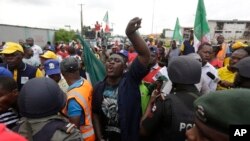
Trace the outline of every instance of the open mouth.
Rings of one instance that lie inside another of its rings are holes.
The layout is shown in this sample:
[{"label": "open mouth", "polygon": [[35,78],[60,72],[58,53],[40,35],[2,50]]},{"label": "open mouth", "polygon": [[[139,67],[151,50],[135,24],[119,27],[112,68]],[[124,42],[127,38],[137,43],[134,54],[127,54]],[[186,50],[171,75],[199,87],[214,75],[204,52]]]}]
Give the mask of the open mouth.
[{"label": "open mouth", "polygon": [[107,69],[107,71],[108,73],[113,72],[114,69],[112,65],[109,65]]}]

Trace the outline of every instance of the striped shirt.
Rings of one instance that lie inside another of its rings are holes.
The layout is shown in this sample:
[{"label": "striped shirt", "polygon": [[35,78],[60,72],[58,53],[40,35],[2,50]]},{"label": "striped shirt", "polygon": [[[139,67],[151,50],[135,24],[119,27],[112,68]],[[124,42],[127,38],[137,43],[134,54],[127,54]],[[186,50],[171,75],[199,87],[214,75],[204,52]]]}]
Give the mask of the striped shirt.
[{"label": "striped shirt", "polygon": [[12,109],[14,108],[10,108],[5,112],[0,112],[0,123],[2,123],[6,125],[9,129],[13,128],[16,124],[16,123],[19,119],[19,117],[17,113]]}]

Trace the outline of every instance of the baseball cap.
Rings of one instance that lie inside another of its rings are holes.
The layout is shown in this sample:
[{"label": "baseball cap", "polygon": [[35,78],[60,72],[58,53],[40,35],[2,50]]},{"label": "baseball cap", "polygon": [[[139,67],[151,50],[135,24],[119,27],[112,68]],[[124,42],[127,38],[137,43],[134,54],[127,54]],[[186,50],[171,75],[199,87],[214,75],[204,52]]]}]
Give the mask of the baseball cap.
[{"label": "baseball cap", "polygon": [[116,54],[119,54],[126,58],[128,58],[128,51],[127,51],[123,49],[121,50]]},{"label": "baseball cap", "polygon": [[[200,97],[194,101],[195,117],[201,122],[207,126],[211,128],[226,134],[230,133],[229,132],[229,125],[238,124],[242,124],[242,125],[246,124],[250,124],[250,113],[249,115],[250,109],[246,107],[250,107],[250,90],[248,89],[244,89],[240,88],[242,89],[235,89],[216,91]],[[244,110],[241,109],[244,108]]]},{"label": "baseball cap", "polygon": [[54,46],[49,45],[48,48],[48,50],[52,51],[56,51],[55,50]]},{"label": "baseball cap", "polygon": [[8,77],[13,78],[13,76],[11,72],[7,69],[3,67],[0,67],[0,76],[4,76]]},{"label": "baseball cap", "polygon": [[149,48],[150,52],[154,53],[158,53],[158,51],[157,47],[150,46]]},{"label": "baseball cap", "polygon": [[73,57],[69,57],[65,59],[60,63],[60,68],[62,72],[68,72],[72,73],[78,70],[79,70],[79,63],[77,59]]},{"label": "baseball cap", "polygon": [[17,51],[19,51],[23,53],[24,53],[24,51],[21,45],[17,43],[12,42],[8,42],[4,45],[3,49],[4,47],[3,51],[0,52],[0,53],[5,54],[11,54]]},{"label": "baseball cap", "polygon": [[249,46],[248,45],[243,43],[239,41],[235,42],[232,46],[232,49],[237,49],[245,47]]},{"label": "baseball cap", "polygon": [[47,59],[57,59],[57,57],[55,53],[51,51],[47,50],[49,51],[47,51],[43,54],[39,56]]},{"label": "baseball cap", "polygon": [[61,73],[59,63],[59,61],[54,59],[48,59],[50,60],[46,60],[44,63],[44,66],[45,72],[47,75],[58,74],[60,74]]},{"label": "baseball cap", "polygon": [[239,74],[244,77],[249,78],[250,78],[250,72],[249,74],[250,66],[250,57],[246,57],[242,59],[233,66],[233,67],[237,69]]}]

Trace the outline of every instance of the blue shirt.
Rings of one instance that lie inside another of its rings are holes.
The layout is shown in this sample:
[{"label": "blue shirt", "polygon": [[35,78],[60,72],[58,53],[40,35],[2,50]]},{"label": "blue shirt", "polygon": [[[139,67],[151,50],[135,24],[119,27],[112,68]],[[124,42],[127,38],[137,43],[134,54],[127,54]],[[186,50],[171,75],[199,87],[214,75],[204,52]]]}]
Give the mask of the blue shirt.
[{"label": "blue shirt", "polygon": [[[84,111],[78,102],[74,99],[70,99],[68,103],[67,115],[70,117],[80,116],[80,125],[83,125],[84,123]],[[71,85],[69,86],[68,91],[70,91],[72,89],[79,87],[83,84],[84,80],[82,77],[81,79],[80,79]]]},{"label": "blue shirt", "polygon": [[[149,71],[147,67],[143,65],[139,62],[138,58],[136,58],[132,64],[128,72],[123,75],[122,78],[119,83],[118,90],[118,110],[119,120],[121,132],[121,140],[124,141],[138,141],[139,139],[139,129],[141,114],[141,100],[139,88],[140,83],[144,76],[146,76]],[[102,108],[102,104],[104,95],[104,91],[107,86],[106,83],[106,79],[102,81],[95,85],[94,90],[92,101],[92,103],[93,113],[98,114],[100,117],[102,127],[105,127],[107,124],[105,115],[103,113]],[[103,134],[105,139],[106,138],[110,138],[111,137],[107,134]]]}]

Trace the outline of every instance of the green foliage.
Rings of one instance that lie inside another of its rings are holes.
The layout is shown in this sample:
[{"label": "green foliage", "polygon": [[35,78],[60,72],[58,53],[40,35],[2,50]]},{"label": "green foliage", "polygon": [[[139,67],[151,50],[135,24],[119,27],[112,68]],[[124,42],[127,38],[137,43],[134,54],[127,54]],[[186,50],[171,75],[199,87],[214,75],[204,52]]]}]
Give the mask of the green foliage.
[{"label": "green foliage", "polygon": [[59,30],[55,32],[55,40],[56,42],[60,41],[69,42],[74,39],[76,39],[76,35],[75,37],[76,34],[73,30],[69,31],[68,31],[64,29],[59,29]]}]

